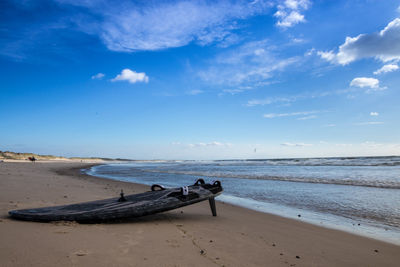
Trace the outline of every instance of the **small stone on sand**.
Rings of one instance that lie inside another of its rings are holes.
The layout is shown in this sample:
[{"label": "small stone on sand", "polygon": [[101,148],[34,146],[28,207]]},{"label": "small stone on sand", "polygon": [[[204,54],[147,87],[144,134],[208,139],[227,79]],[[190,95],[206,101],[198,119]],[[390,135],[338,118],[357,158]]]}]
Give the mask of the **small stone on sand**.
[{"label": "small stone on sand", "polygon": [[300,256],[296,256],[297,259],[300,259]]}]

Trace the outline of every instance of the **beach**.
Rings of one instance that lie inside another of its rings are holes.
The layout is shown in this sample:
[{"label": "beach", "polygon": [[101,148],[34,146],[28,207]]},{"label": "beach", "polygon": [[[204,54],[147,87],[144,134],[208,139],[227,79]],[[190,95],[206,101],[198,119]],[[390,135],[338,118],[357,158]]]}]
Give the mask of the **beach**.
[{"label": "beach", "polygon": [[0,266],[192,266],[397,266],[400,261],[400,246],[348,233],[235,206],[217,201],[217,217],[212,216],[207,202],[201,203],[164,213],[145,217],[104,224],[80,224],[72,222],[38,223],[12,220],[8,216],[9,210],[69,204],[118,196],[122,188],[127,195],[149,190],[148,186],[93,177],[80,173],[81,168],[88,168],[94,164],[66,161],[44,162],[39,161],[35,163],[25,162],[0,162]]}]

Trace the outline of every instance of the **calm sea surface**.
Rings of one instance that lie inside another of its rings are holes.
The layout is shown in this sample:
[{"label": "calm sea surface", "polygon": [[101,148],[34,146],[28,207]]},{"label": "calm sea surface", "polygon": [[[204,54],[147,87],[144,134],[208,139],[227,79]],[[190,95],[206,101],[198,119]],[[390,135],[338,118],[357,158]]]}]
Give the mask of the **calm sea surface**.
[{"label": "calm sea surface", "polygon": [[134,162],[96,166],[87,171],[88,174],[101,177],[150,185],[156,183],[162,184],[168,187],[176,187],[193,184],[197,178],[202,178],[207,181],[220,180],[225,191],[218,200],[265,212],[271,213],[324,226],[343,230],[395,243],[400,245],[400,157],[360,157],[358,158],[318,158],[296,159],[248,160],[201,161],[182,161]]}]

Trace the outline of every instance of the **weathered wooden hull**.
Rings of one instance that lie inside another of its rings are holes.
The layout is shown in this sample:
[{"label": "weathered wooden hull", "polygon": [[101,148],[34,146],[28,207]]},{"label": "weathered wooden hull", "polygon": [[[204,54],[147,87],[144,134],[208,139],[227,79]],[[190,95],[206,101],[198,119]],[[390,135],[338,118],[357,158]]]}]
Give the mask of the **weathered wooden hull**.
[{"label": "weathered wooden hull", "polygon": [[93,222],[110,221],[120,219],[138,217],[166,211],[189,205],[206,200],[210,200],[210,205],[214,216],[216,217],[214,197],[220,194],[223,190],[220,183],[218,182],[212,184],[196,184],[188,187],[189,191],[189,195],[183,195],[181,188],[176,188],[154,191],[131,195],[124,196],[124,201],[120,201],[120,198],[114,198],[75,204],[34,209],[14,210],[8,213],[13,218],[22,220],[48,222],[51,221],[62,221]]}]

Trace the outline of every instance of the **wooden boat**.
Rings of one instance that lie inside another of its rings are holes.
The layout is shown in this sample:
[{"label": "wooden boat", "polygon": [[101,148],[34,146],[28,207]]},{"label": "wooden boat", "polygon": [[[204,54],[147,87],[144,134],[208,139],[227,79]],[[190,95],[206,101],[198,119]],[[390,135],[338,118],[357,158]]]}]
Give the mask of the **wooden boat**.
[{"label": "wooden boat", "polygon": [[171,188],[167,189],[160,185],[153,185],[150,192],[124,196],[122,190],[120,197],[81,203],[68,205],[32,209],[16,210],[10,211],[9,214],[12,218],[23,220],[44,222],[57,221],[74,221],[86,223],[109,221],[127,218],[138,217],[153,214],[170,210],[193,204],[202,201],[209,200],[210,206],[213,216],[216,216],[215,197],[223,191],[220,181],[217,181],[211,184],[206,184],[203,179],[198,179],[194,185],[178,188]]}]

